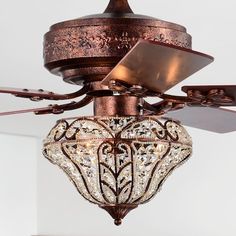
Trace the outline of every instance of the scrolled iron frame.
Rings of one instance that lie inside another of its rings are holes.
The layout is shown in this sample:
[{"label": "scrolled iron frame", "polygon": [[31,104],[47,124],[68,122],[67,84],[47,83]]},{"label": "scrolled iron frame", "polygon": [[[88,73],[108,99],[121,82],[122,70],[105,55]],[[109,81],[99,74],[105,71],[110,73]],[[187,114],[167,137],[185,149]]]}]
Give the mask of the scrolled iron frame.
[{"label": "scrolled iron frame", "polygon": [[[156,190],[146,200],[142,201],[142,200],[147,193],[151,185],[153,176],[160,164],[170,152],[171,148],[171,143],[178,145],[188,145],[179,141],[179,136],[177,132],[173,134],[169,131],[168,124],[171,122],[180,127],[179,123],[172,120],[167,120],[162,124],[157,118],[144,116],[134,116],[132,120],[116,133],[111,133],[109,126],[104,124],[104,118],[98,117],[81,117],[73,121],[69,124],[66,120],[59,120],[55,127],[51,130],[54,132],[52,138],[49,133],[51,140],[48,144],[46,140],[44,153],[45,157],[53,163],[48,156],[46,149],[47,146],[55,143],[59,145],[64,156],[74,164],[81,176],[85,187],[92,200],[88,199],[79,189],[71,176],[67,172],[67,174],[74,184],[81,195],[89,201],[98,205],[107,211],[114,219],[116,224],[120,223],[129,210],[136,208],[140,204],[145,203],[155,196],[156,193],[159,189],[164,181],[165,176],[174,169],[180,165],[183,161],[189,159],[189,154],[181,162],[172,167],[163,177]],[[95,197],[91,193],[85,178],[83,176],[82,171],[65,149],[65,145],[71,142],[82,143],[87,141],[87,138],[78,138],[77,136],[80,132],[79,128],[75,128],[77,123],[83,121],[89,121],[94,123],[105,129],[110,138],[103,138],[99,137],[94,139],[99,141],[99,145],[96,152],[97,159],[100,193],[101,191],[104,201],[104,202]],[[133,145],[137,142],[137,145],[150,145],[159,142],[167,144],[167,148],[162,155],[161,159],[156,161],[148,180],[144,191],[140,197],[134,200],[130,199],[133,193],[134,183],[134,153],[135,153]],[[154,131],[156,138],[126,138],[122,137],[123,131],[128,131],[133,125],[141,123],[148,120],[157,123],[164,133],[160,134]],[[102,177],[102,167],[106,168],[113,176],[116,183],[124,169],[129,166],[130,164],[132,179],[126,182],[124,186],[120,189],[117,184],[115,189],[111,188],[107,182]],[[126,144],[126,150],[130,159],[129,161],[122,166],[118,166],[117,162],[121,149],[119,145]],[[111,167],[102,161],[101,155],[105,155],[106,153],[103,149],[105,144],[114,159],[114,170],[110,169]],[[115,204],[108,199],[103,191],[103,186],[106,185],[113,193],[115,197]],[[124,202],[119,200],[120,194],[130,183],[129,194],[127,198]],[[64,130],[56,132],[59,124],[63,124]],[[67,131],[73,128],[73,133],[68,136]]]}]

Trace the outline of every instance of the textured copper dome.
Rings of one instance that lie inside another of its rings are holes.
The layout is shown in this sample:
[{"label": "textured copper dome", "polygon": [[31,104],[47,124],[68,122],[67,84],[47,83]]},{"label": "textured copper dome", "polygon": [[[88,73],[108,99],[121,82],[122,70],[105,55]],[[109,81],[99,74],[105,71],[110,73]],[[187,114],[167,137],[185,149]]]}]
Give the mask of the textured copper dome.
[{"label": "textured copper dome", "polygon": [[45,34],[44,43],[44,55],[45,67],[54,74],[61,75],[66,82],[78,84],[85,80],[99,80],[103,79],[126,53],[136,44],[139,39],[143,39],[167,43],[186,48],[191,48],[191,37],[183,26],[146,16],[134,14],[130,8],[126,0],[116,1],[111,0],[108,6],[103,14],[93,15],[88,16],[55,24],[51,27],[49,32]]}]

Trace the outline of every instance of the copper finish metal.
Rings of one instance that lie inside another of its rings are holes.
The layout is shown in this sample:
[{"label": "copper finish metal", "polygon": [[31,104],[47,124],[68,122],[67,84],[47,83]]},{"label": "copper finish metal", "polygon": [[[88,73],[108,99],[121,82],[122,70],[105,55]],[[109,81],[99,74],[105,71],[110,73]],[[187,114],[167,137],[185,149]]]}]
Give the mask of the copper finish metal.
[{"label": "copper finish metal", "polygon": [[200,104],[204,106],[236,106],[236,86],[234,85],[216,85],[210,86],[212,85],[206,85],[202,86],[186,86],[182,87],[182,91],[186,92],[189,99],[193,100],[193,105],[196,104]]},{"label": "copper finish metal", "polygon": [[[150,200],[154,195],[143,199],[144,195],[137,199],[132,197],[133,189],[135,189],[135,173],[134,164],[137,164],[132,157],[136,157],[132,141],[140,141],[147,145],[149,141],[156,141],[160,137],[161,142],[166,142],[170,145],[164,156],[168,156],[171,150],[171,141],[181,144],[181,140],[176,131],[176,137],[172,135],[173,131],[172,127],[168,130],[168,122],[179,120],[185,125],[210,131],[221,133],[236,131],[236,112],[220,108],[220,106],[236,106],[236,85],[223,86],[219,85],[209,86],[185,86],[181,89],[188,95],[184,96],[177,96],[165,94],[166,91],[213,61],[211,56],[191,50],[191,37],[183,26],[149,17],[133,14],[127,0],[111,0],[103,14],[93,15],[59,23],[52,26],[44,39],[44,57],[45,67],[51,72],[62,77],[65,82],[79,85],[83,85],[82,89],[70,94],[57,94],[50,91],[8,88],[0,88],[0,92],[35,101],[45,100],[69,100],[85,95],[80,101],[70,101],[63,104],[53,104],[46,107],[5,112],[0,113],[0,116],[27,113],[32,112],[37,115],[52,114],[60,114],[65,111],[79,109],[94,101],[94,117],[81,117],[74,122],[87,120],[98,125],[111,135],[107,136],[102,133],[98,150],[92,151],[98,155],[98,175],[101,194],[104,200],[97,198],[89,187],[89,178],[85,180],[79,166],[67,152],[65,146],[61,145],[61,150],[67,158],[71,159],[73,164],[82,177],[87,193],[81,194],[88,200],[97,204],[112,216],[116,225],[120,225],[124,217],[140,203],[144,203]],[[158,130],[154,128],[156,134],[155,138],[143,136],[144,127],[138,136],[122,136],[122,132],[128,127],[136,128],[139,122],[148,118],[155,121],[153,115],[163,115],[167,113],[171,117],[163,124],[159,124],[162,129]],[[53,141],[62,143],[71,142],[77,153],[78,146],[73,139],[79,135],[79,126],[70,124],[72,132],[68,132],[69,123],[64,119],[64,126],[52,131]],[[122,176],[122,171],[130,165],[132,179],[128,178],[121,188],[119,182]],[[159,165],[158,159],[142,194],[147,194],[152,186],[152,178]],[[120,124],[115,117],[110,126],[105,124],[107,116],[137,116],[127,119],[122,119]],[[104,177],[101,166],[112,174],[116,184],[112,186]],[[143,99],[148,96],[158,97],[163,100],[151,105]],[[114,201],[108,199],[103,186],[107,186],[114,195]],[[115,160],[111,165],[100,157],[112,154]],[[123,159],[130,155],[130,160],[122,166],[118,162],[118,154]],[[127,156],[119,146],[121,143],[127,145],[130,151]],[[122,121],[126,126],[116,132],[111,128],[117,125],[121,126]],[[87,141],[90,134],[83,131],[85,135],[81,135],[81,141]],[[96,139],[98,129],[94,126],[91,133]],[[129,190],[126,200],[120,200],[120,196]],[[105,151],[103,144],[107,144],[109,151]],[[79,191],[76,181],[71,178],[74,183]],[[159,182],[158,190],[164,181]],[[83,130],[91,128],[85,128],[81,126]]]},{"label": "copper finish metal", "polygon": [[59,104],[61,105],[55,104],[53,104],[46,107],[37,108],[27,109],[12,111],[4,112],[0,112],[0,116],[14,115],[19,114],[29,113],[33,113],[36,115],[55,114],[60,114],[64,112],[65,111],[78,109],[87,105],[92,102],[93,98],[90,96],[85,96],[84,98],[77,102],[75,102],[75,101],[64,104]]},{"label": "copper finish metal", "polygon": [[113,94],[114,93],[110,90],[109,90],[107,86],[103,85],[98,81],[90,83],[90,89],[87,94],[92,96],[95,97],[108,96],[112,96]]},{"label": "copper finish metal", "polygon": [[[55,24],[44,37],[44,57],[45,67],[51,72],[61,76],[68,83],[85,85],[82,89],[74,93],[68,94],[59,94],[48,91],[8,88],[0,88],[0,93],[5,93],[37,101],[45,99],[50,100],[63,100],[76,98],[86,94],[85,98],[77,102],[69,102],[61,105],[55,104],[40,108],[20,110],[0,113],[0,116],[32,112],[36,114],[59,114],[67,110],[78,109],[94,100],[94,113],[99,116],[132,115],[140,115],[143,108],[145,114],[163,114],[174,111],[180,119],[187,120],[186,124],[193,124],[196,119],[192,117],[193,122],[189,122],[191,110],[204,112],[209,110],[209,114],[227,114],[233,119],[236,113],[221,109],[215,109],[221,106],[236,106],[236,85],[223,86],[219,85],[209,86],[184,86],[182,90],[187,93],[187,97],[167,95],[165,91],[213,61],[213,57],[191,50],[191,37],[183,26],[146,16],[137,15],[132,12],[127,0],[110,0],[105,12],[101,14],[88,16]],[[113,69],[122,58],[118,66],[122,65],[132,72],[122,78],[116,74],[117,68]],[[153,105],[142,100],[147,96],[159,97],[164,100]],[[199,127],[205,129],[218,130],[217,125],[207,128],[209,120],[201,123]],[[228,129],[232,129],[233,122],[228,122]],[[142,40],[135,48],[131,50],[140,39]],[[144,48],[136,50],[140,45]],[[101,82],[109,74],[102,84]],[[158,70],[154,69],[159,66]]]},{"label": "copper finish metal", "polygon": [[138,115],[140,114],[139,107],[140,102],[140,98],[133,96],[120,95],[118,96],[112,96],[98,97],[94,98],[94,115],[97,116],[105,116],[103,117],[110,116],[129,116]]},{"label": "copper finish metal", "polygon": [[114,220],[114,224],[118,226],[119,225],[121,225],[122,221],[123,218],[132,210],[138,207],[138,205],[132,204],[120,204],[118,205],[113,205],[115,206],[109,205],[100,205],[101,208],[105,210],[111,215]]},{"label": "copper finish metal", "polygon": [[16,97],[27,98],[33,101],[48,100],[64,100],[76,98],[85,94],[89,91],[91,90],[90,86],[91,85],[87,84],[84,86],[79,90],[75,92],[68,94],[59,94],[41,89],[36,90],[30,89],[8,88],[10,87],[0,87],[0,93],[9,94],[16,96]]},{"label": "copper finish metal", "polygon": [[49,32],[45,34],[44,41],[44,57],[45,67],[52,73],[62,76],[67,83],[79,84],[83,81],[93,81],[102,80],[136,43],[140,39],[150,40],[174,45],[186,48],[191,48],[191,37],[183,26],[149,17],[133,14],[126,0],[118,1],[112,0],[103,14],[97,15],[93,15],[59,23],[52,26]]},{"label": "copper finish metal", "polygon": [[110,0],[110,1],[104,13],[115,13],[117,14],[122,13],[120,14],[127,13],[133,13],[133,12],[130,7],[127,0]]},{"label": "copper finish metal", "polygon": [[178,101],[168,101],[164,100],[155,104],[149,104],[149,103],[145,101],[143,104],[143,108],[145,116],[146,115],[164,115],[169,112],[185,108],[185,103]]}]

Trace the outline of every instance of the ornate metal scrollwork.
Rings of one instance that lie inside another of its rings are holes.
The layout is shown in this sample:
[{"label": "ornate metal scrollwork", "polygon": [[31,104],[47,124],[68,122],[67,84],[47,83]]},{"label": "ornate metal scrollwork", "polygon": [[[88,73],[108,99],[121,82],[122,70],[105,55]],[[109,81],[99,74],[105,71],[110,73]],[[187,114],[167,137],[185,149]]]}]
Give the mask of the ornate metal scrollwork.
[{"label": "ornate metal scrollwork", "polygon": [[203,92],[199,90],[188,90],[187,93],[188,98],[192,99],[194,101],[189,103],[193,105],[197,104],[200,104],[204,106],[220,106],[229,105],[233,104],[234,100],[233,98],[229,96],[225,93],[224,89],[211,89],[206,92]]},{"label": "ornate metal scrollwork", "polygon": [[128,211],[148,201],[155,195],[170,172],[184,162],[191,155],[192,147],[191,138],[183,127],[177,122],[170,120],[160,120],[159,117],[137,116],[128,116],[126,117],[87,117],[81,118],[71,121],[62,120],[52,129],[44,143],[44,154],[46,158],[64,170],[76,187],[81,195],[90,202],[97,204],[109,212],[114,219],[117,225]]}]

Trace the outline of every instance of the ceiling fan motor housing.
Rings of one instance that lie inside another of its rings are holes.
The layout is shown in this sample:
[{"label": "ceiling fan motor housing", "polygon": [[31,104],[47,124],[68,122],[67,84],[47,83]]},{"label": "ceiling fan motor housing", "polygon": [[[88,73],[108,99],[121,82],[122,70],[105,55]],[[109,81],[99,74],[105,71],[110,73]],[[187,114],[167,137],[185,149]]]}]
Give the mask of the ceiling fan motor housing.
[{"label": "ceiling fan motor housing", "polygon": [[134,14],[128,5],[127,1],[111,1],[103,14],[93,15],[88,16],[55,24],[51,26],[50,31],[45,34],[44,41],[44,62],[47,69],[54,74],[62,76],[65,82],[76,84],[82,84],[84,81],[89,82],[102,80],[135,44],[140,39],[148,40],[166,43],[185,48],[191,49],[191,36],[186,32],[186,28],[180,25],[146,16]]}]

